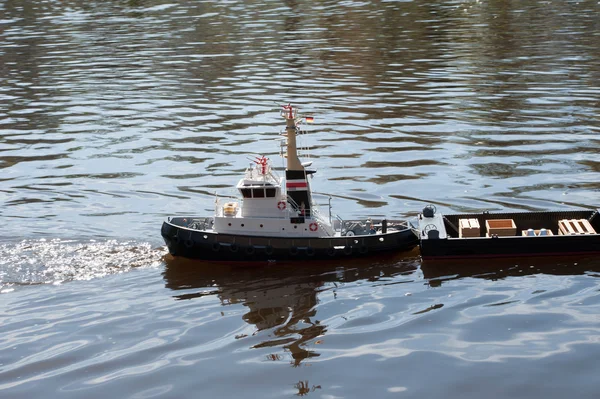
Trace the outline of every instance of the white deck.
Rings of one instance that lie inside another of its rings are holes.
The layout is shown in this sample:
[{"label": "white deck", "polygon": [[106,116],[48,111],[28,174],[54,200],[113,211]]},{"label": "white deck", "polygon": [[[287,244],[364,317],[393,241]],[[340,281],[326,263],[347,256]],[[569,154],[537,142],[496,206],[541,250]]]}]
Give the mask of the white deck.
[{"label": "white deck", "polygon": [[316,219],[305,219],[305,223],[291,224],[289,217],[285,216],[280,218],[274,217],[253,217],[231,216],[220,216],[214,218],[214,231],[219,233],[262,236],[265,235],[272,235],[288,237],[332,237],[335,233],[331,228],[320,221]]},{"label": "white deck", "polygon": [[421,239],[425,240],[429,239],[428,235],[428,231],[433,230],[439,231],[439,238],[443,239],[447,238],[447,234],[444,223],[443,216],[442,214],[436,212],[432,217],[424,217],[421,213],[418,220],[419,228],[419,234]]}]

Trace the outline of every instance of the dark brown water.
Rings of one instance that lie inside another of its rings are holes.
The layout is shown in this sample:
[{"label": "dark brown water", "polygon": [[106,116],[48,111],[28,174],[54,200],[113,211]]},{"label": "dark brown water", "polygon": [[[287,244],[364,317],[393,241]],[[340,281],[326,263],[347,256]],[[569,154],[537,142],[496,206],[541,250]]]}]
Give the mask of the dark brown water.
[{"label": "dark brown water", "polygon": [[416,251],[391,258],[333,264],[283,265],[257,269],[217,268],[167,258],[158,232],[163,218],[172,214],[211,214],[215,192],[227,195],[246,166],[248,154],[266,154],[278,163],[279,104],[291,102],[316,118],[302,138],[318,171],[312,184],[324,205],[331,194],[334,211],[344,217],[412,217],[429,202],[443,211],[530,210],[597,207],[600,202],[600,4],[596,1],[177,1],[140,0],[86,1],[5,1],[0,6],[0,397],[138,398],[227,397],[258,398],[306,396],[324,398],[405,397],[596,398],[600,331],[599,259],[516,259],[495,263],[422,264]]}]

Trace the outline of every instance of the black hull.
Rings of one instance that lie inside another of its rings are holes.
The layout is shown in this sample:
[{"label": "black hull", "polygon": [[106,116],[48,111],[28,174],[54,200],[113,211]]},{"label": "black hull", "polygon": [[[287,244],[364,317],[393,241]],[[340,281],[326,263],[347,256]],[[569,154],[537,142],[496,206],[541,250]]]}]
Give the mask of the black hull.
[{"label": "black hull", "polygon": [[349,237],[304,238],[253,236],[222,234],[180,226],[172,222],[163,222],[161,233],[171,255],[179,257],[209,261],[240,262],[274,262],[304,260],[327,260],[345,258],[366,257],[384,253],[408,251],[418,245],[418,239],[411,228],[374,235],[360,235]]},{"label": "black hull", "polygon": [[[587,219],[596,231],[600,233],[600,216],[597,211],[586,211],[526,212],[521,213],[467,214],[444,215],[444,222],[446,230],[450,237],[442,239],[421,239],[420,244],[421,257],[426,260],[441,259],[490,258],[532,256],[581,255],[600,253],[600,234],[578,235],[558,235],[558,225],[560,219]],[[513,219],[515,223],[518,234],[523,230],[544,228],[552,230],[555,235],[539,237],[512,236],[506,237],[484,237],[485,233],[482,228],[482,237],[470,238],[458,238],[458,219],[474,218],[479,220],[480,226],[485,226],[485,220],[498,219]]]}]

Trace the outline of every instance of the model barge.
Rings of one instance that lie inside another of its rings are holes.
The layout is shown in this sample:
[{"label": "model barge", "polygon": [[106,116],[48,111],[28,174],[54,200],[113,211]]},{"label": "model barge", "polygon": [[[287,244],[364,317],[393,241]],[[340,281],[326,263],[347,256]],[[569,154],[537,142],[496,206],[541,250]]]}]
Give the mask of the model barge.
[{"label": "model barge", "polygon": [[533,212],[458,214],[443,215],[435,210],[434,206],[428,205],[418,217],[418,232],[422,259],[445,259],[529,256],[578,255],[600,253],[600,215],[598,210],[580,210]]},{"label": "model barge", "polygon": [[210,261],[236,261],[249,262],[328,259],[343,257],[360,257],[392,251],[397,252],[409,250],[418,245],[418,238],[407,221],[377,220],[370,219],[346,221],[330,213],[327,218],[320,212],[312,196],[309,179],[316,171],[305,169],[310,166],[310,162],[301,163],[298,157],[296,141],[300,120],[296,108],[288,105],[283,107],[281,114],[286,121],[285,131],[281,133],[285,141],[287,163],[284,180],[272,169],[269,159],[264,156],[255,157],[243,176],[235,186],[240,196],[224,199],[216,197],[214,216],[169,217],[162,225],[161,234],[171,255]]}]

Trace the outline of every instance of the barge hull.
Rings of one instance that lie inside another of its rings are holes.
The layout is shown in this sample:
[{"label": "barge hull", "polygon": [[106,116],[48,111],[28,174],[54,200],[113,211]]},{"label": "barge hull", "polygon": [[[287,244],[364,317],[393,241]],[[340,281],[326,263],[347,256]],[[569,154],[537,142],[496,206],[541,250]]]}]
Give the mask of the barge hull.
[{"label": "barge hull", "polygon": [[[444,215],[444,228],[449,236],[441,239],[432,239],[428,238],[420,240],[420,249],[422,258],[426,260],[441,259],[487,258],[532,256],[585,255],[600,253],[600,234],[559,235],[559,221],[564,220],[587,220],[596,232],[600,232],[600,216],[598,211],[582,210],[580,211],[564,211],[542,212],[464,214]],[[477,219],[481,226],[485,226],[485,222],[491,220],[501,220],[513,219],[518,234],[514,236],[486,237],[483,229],[478,237],[459,238],[458,228],[460,219]],[[547,229],[552,231],[554,235],[529,237],[520,235],[529,229]]]}]

